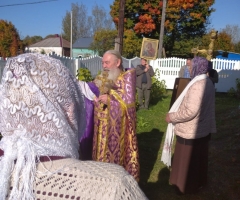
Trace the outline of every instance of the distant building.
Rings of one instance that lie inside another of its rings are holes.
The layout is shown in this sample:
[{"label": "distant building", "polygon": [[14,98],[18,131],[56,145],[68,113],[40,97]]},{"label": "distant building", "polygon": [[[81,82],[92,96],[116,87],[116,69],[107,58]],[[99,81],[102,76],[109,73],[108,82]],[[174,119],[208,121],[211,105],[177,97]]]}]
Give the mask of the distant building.
[{"label": "distant building", "polygon": [[220,50],[218,50],[217,53],[216,58],[222,59],[233,60],[240,60],[240,55],[239,53],[229,52],[224,51]]},{"label": "distant building", "polygon": [[90,49],[90,45],[93,41],[93,38],[91,37],[85,37],[77,39],[75,43],[72,46],[72,56],[76,58],[83,58],[95,55],[96,55],[98,54],[94,51]]},{"label": "distant building", "polygon": [[46,54],[55,53],[56,55],[69,57],[70,55],[70,42],[69,42],[58,35],[55,35],[55,37],[51,37],[43,40],[34,44],[33,44],[28,47],[26,47],[25,51],[28,52],[39,53]]}]

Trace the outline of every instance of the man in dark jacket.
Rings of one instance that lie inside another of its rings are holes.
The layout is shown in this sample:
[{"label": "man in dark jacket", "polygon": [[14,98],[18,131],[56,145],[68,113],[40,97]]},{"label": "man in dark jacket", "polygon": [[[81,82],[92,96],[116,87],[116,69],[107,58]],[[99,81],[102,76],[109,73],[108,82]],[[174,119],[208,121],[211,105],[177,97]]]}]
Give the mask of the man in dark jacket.
[{"label": "man in dark jacket", "polygon": [[179,72],[179,78],[190,78],[191,71],[190,73],[192,59],[190,58],[188,58],[186,62],[186,65],[182,66]]},{"label": "man in dark jacket", "polygon": [[141,59],[141,65],[138,65],[136,68],[136,76],[137,74],[136,83],[138,96],[139,108],[142,109],[148,109],[149,105],[150,96],[152,81],[151,82],[151,77],[154,76],[154,72],[152,66],[151,66],[148,64],[146,59],[142,58]]},{"label": "man in dark jacket", "polygon": [[210,79],[213,83],[215,86],[215,83],[218,83],[219,76],[217,71],[214,69],[213,70],[212,62],[210,61],[208,61],[208,73],[207,73]]}]

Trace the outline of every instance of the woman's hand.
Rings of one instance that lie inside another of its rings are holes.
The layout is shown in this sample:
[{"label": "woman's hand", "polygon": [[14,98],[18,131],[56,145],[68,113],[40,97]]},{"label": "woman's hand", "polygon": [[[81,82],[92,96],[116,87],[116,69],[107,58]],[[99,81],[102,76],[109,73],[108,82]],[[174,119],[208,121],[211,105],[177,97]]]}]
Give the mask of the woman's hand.
[{"label": "woman's hand", "polygon": [[106,94],[102,94],[104,95],[100,95],[98,99],[98,102],[100,102],[106,105],[107,105],[108,97],[108,95]]},{"label": "woman's hand", "polygon": [[167,113],[165,120],[167,123],[171,123],[170,116],[169,118],[169,113]]}]

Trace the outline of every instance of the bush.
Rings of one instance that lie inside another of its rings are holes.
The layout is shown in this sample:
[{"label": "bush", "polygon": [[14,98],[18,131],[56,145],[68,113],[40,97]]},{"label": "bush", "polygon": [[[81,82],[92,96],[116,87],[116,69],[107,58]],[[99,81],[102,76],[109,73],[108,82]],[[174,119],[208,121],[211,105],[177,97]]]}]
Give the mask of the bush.
[{"label": "bush", "polygon": [[159,78],[160,80],[160,71],[158,69],[155,72],[155,74],[152,78],[151,96],[151,100],[156,101],[156,100],[160,100],[166,93],[166,87],[165,80],[160,81]]},{"label": "bush", "polygon": [[240,99],[240,80],[238,77],[236,80],[236,88],[235,90],[232,86],[228,91],[228,95],[232,97],[236,97],[236,98]]},{"label": "bush", "polygon": [[43,48],[40,53],[42,54],[46,54],[45,50]]},{"label": "bush", "polygon": [[89,82],[93,80],[93,78],[89,69],[85,68],[81,68],[77,70],[77,75],[76,75],[78,80],[85,81],[85,82]]}]

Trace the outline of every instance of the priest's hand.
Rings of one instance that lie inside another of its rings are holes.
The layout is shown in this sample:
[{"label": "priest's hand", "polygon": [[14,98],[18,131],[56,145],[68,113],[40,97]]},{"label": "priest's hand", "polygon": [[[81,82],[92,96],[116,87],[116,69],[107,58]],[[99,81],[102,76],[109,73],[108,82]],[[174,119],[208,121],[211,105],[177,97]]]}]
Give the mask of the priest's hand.
[{"label": "priest's hand", "polygon": [[98,102],[100,102],[106,105],[107,105],[108,97],[108,95],[106,94],[102,94],[104,95],[100,95],[98,99]]}]

